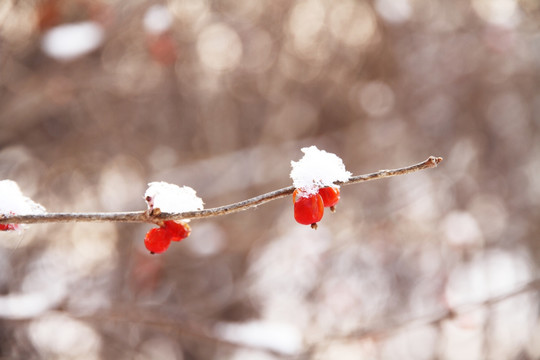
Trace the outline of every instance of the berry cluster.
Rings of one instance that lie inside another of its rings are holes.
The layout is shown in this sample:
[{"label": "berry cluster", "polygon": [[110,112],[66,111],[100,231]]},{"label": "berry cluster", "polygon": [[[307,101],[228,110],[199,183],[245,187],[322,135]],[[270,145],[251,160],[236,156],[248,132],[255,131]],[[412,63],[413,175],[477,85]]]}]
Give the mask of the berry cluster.
[{"label": "berry cluster", "polygon": [[144,244],[151,254],[162,253],[166,251],[173,240],[178,242],[189,236],[191,232],[190,226],[187,223],[170,220],[165,222],[160,227],[151,229],[146,235],[144,240]]},{"label": "berry cluster", "polygon": [[[19,226],[21,225],[8,223],[9,224],[0,224],[0,231],[8,231],[17,230],[21,227]],[[8,213],[11,215],[15,215],[15,213],[11,211]]]},{"label": "berry cluster", "polygon": [[324,187],[319,189],[317,193],[313,194],[304,192],[296,188],[293,194],[294,212],[294,217],[297,222],[304,225],[311,225],[312,228],[317,229],[317,223],[322,219],[324,212],[324,208],[327,207],[333,212],[335,211],[335,205],[339,202],[340,196],[339,188],[335,187]]},{"label": "berry cluster", "polygon": [[8,231],[15,230],[17,229],[16,224],[0,224],[0,231]]},{"label": "berry cluster", "polygon": [[334,183],[339,182],[346,182],[352,174],[346,170],[342,160],[337,155],[319,149],[315,146],[300,149],[305,154],[300,160],[291,162],[292,169],[290,175],[293,180],[293,185],[296,189],[293,194],[294,212],[294,218],[299,224],[309,225],[316,230],[317,224],[322,218],[324,213],[324,208],[327,207],[333,212],[340,198],[339,186]]},{"label": "berry cluster", "polygon": [[[154,216],[162,212],[177,213],[188,211],[201,210],[204,204],[201,198],[196,195],[196,191],[191,188],[186,186],[180,187],[174,184],[163,182],[152,182],[146,191],[144,197],[148,207],[147,211],[149,215]],[[161,223],[159,228],[153,228],[146,234],[144,242],[147,249],[153,254],[157,254],[165,252],[172,241],[180,241],[190,235],[191,229],[187,222],[190,220],[186,219],[187,220],[179,221],[168,220]]]}]

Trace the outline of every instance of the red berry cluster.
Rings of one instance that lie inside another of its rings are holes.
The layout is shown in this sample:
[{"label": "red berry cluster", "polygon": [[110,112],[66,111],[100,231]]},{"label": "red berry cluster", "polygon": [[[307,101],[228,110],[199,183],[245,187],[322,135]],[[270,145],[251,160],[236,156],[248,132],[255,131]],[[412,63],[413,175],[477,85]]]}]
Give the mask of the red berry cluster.
[{"label": "red berry cluster", "polygon": [[325,207],[329,207],[333,211],[340,198],[339,188],[335,187],[325,187],[320,189],[316,194],[306,194],[296,188],[293,194],[294,212],[294,217],[297,222],[304,225],[311,225],[312,228],[316,229],[317,225],[316,223],[322,219]]},{"label": "red berry cluster", "polygon": [[0,224],[0,231],[5,231],[16,230],[16,224]]},{"label": "red berry cluster", "polygon": [[158,228],[153,228],[146,234],[144,242],[146,247],[150,252],[152,254],[165,252],[168,248],[172,240],[178,242],[190,235],[191,229],[187,223],[169,220],[164,222],[164,224]]},{"label": "red berry cluster", "polygon": [[[0,231],[9,231],[16,230],[20,229],[20,226],[21,225],[8,223],[9,224],[0,224]],[[11,215],[15,215],[15,213],[11,211],[8,213]]]}]

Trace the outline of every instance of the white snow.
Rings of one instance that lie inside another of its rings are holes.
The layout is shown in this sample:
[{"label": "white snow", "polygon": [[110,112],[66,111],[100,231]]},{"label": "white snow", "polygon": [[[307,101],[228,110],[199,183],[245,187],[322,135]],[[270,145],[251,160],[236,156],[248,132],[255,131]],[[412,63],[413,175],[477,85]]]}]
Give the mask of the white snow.
[{"label": "white snow", "polygon": [[172,213],[180,213],[190,211],[202,210],[204,208],[204,204],[201,198],[196,195],[196,191],[190,187],[186,186],[180,187],[176,185],[165,182],[150,182],[144,196],[149,209],[158,208],[163,212]]},{"label": "white snow", "polygon": [[[41,205],[33,201],[29,198],[23,195],[17,183],[11,180],[2,180],[0,183],[0,215],[27,215],[42,214],[46,212],[45,208]],[[15,229],[19,230],[24,227],[15,223]]]},{"label": "white snow", "polygon": [[90,21],[67,24],[57,26],[48,31],[43,37],[41,45],[44,52],[49,56],[57,60],[68,61],[73,60],[90,52],[96,49],[102,44],[104,36],[104,31],[101,25],[96,22]]},{"label": "white snow", "polygon": [[346,170],[341,158],[334,154],[319,149],[315,146],[307,147],[300,149],[305,154],[298,162],[291,161],[292,170],[290,176],[293,180],[293,184],[295,188],[301,189],[304,194],[315,194],[319,188],[330,186],[336,187],[333,182],[340,181],[347,181],[352,174]]},{"label": "white snow", "polygon": [[171,27],[173,18],[169,10],[165,6],[161,5],[152,5],[146,12],[143,19],[143,24],[146,31],[151,34],[160,34],[166,31]]},{"label": "white snow", "polygon": [[33,201],[29,198],[23,195],[17,183],[11,180],[2,180],[0,183],[0,214],[7,215],[11,214],[24,215],[40,214],[45,213],[45,208],[41,205]]},{"label": "white snow", "polygon": [[216,333],[222,338],[228,341],[249,346],[263,348],[287,355],[293,355],[299,353],[302,349],[303,338],[299,329],[292,324],[284,323],[278,323],[261,320],[262,321],[253,321],[242,323],[218,323],[215,329]]}]

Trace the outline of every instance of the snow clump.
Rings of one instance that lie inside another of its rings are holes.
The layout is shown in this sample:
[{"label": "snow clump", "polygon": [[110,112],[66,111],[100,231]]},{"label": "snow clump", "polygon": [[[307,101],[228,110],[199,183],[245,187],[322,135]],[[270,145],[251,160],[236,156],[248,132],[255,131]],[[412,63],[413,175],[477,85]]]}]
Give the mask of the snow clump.
[{"label": "snow clump", "polygon": [[[35,215],[42,214],[46,212],[45,208],[41,205],[35,202],[29,198],[23,195],[17,183],[11,180],[2,180],[0,183],[0,215]],[[0,230],[19,230],[23,228],[23,226],[18,224],[1,224]]]},{"label": "snow clump", "polygon": [[196,195],[196,191],[190,187],[186,186],[180,187],[176,185],[165,182],[150,182],[144,196],[149,210],[150,209],[159,208],[162,212],[173,213],[179,213],[191,211],[202,210],[204,207],[204,203],[201,198]]},{"label": "snow clump", "polygon": [[300,189],[304,195],[316,194],[320,188],[328,186],[339,187],[333,183],[339,181],[347,181],[352,174],[346,170],[341,158],[334,154],[319,149],[315,146],[311,146],[300,149],[305,154],[298,162],[291,161],[292,170],[290,176],[293,180],[293,187]]},{"label": "snow clump", "polygon": [[11,180],[2,180],[0,183],[0,214],[5,215],[33,215],[42,214],[46,212],[45,208],[41,205],[35,202],[29,198],[23,195],[17,183]]}]

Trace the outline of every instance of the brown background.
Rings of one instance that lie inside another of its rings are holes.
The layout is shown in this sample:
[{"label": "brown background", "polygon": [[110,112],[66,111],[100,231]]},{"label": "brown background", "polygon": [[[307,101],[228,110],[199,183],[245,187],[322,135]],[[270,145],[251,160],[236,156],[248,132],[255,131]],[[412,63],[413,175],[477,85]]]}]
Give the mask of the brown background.
[{"label": "brown background", "polygon": [[[154,1],[5,1],[0,3],[0,178],[17,181],[24,193],[54,212],[121,211],[145,209],[143,197],[147,182],[160,180],[194,187],[210,208],[290,185],[290,161],[301,158],[300,147],[314,145],[338,154],[354,174],[409,165],[434,155],[446,158],[439,168],[388,180],[344,187],[337,214],[326,213],[317,232],[294,222],[291,202],[285,198],[243,213],[192,222],[192,236],[158,256],[150,256],[143,246],[146,224],[36,224],[22,234],[0,233],[0,353],[3,358],[176,359],[277,359],[289,356],[305,359],[530,359],[540,357],[537,288],[503,299],[499,298],[534,280],[537,274],[540,188],[540,5],[534,0],[415,1],[164,1],[174,20],[169,31],[159,36],[147,34],[142,18]],[[56,25],[92,20],[106,31],[99,49],[71,61],[57,61],[42,52],[42,38]],[[234,346],[223,339],[245,343],[254,338],[250,346]],[[462,312],[461,304],[480,304]]]}]

